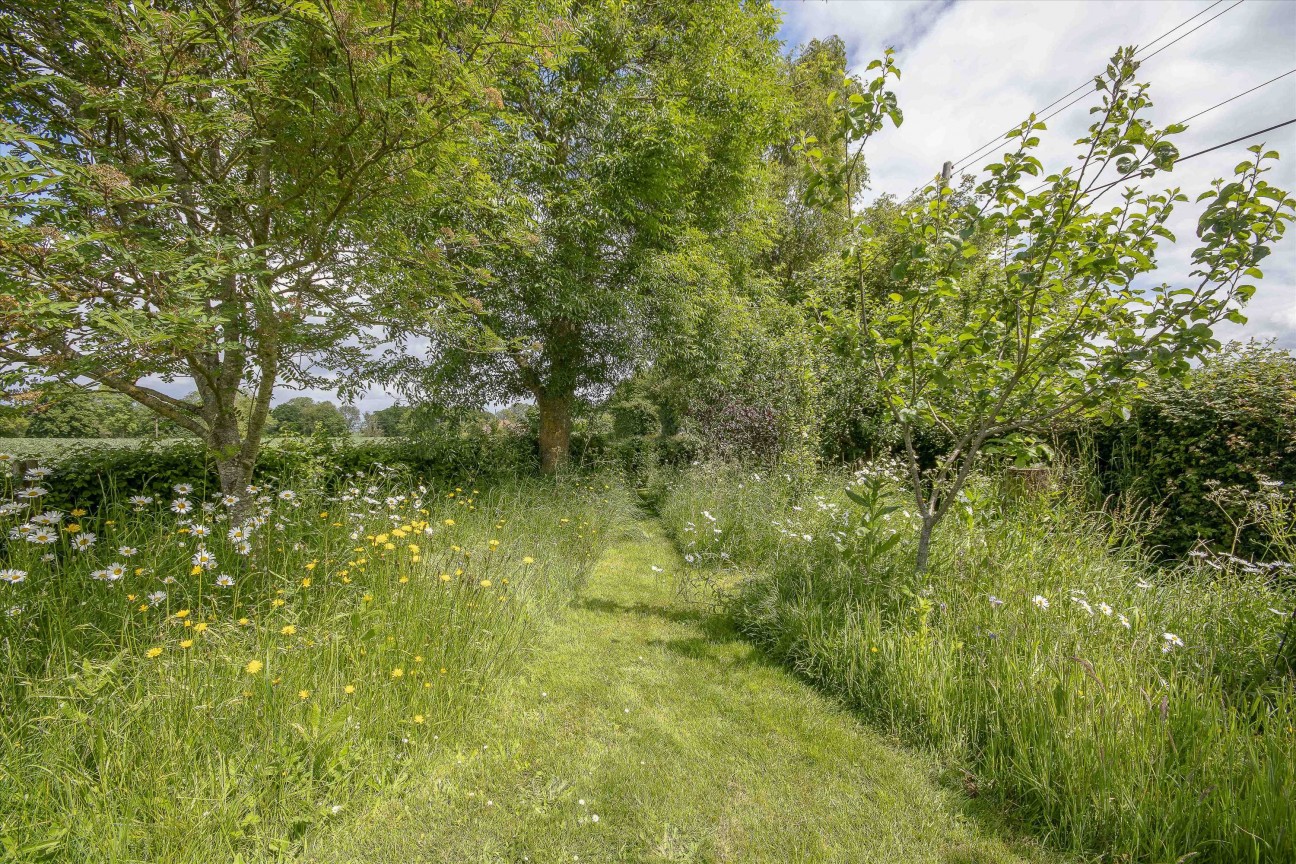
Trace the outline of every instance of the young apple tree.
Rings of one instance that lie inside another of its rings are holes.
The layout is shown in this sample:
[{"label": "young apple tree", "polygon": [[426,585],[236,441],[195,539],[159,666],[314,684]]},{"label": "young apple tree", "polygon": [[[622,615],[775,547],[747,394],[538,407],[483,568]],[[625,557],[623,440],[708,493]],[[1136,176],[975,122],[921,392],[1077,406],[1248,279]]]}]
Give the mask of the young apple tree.
[{"label": "young apple tree", "polygon": [[[884,248],[900,251],[883,264],[889,287],[860,344],[902,437],[910,485],[921,521],[916,567],[920,573],[927,566],[933,529],[950,510],[987,444],[1002,448],[1067,418],[1122,411],[1149,380],[1183,375],[1195,358],[1218,346],[1211,329],[1222,320],[1245,321],[1240,310],[1253,293],[1262,262],[1296,211],[1296,199],[1265,181],[1266,164],[1279,154],[1254,146],[1229,181],[1217,180],[1196,199],[1202,206],[1188,277],[1171,283],[1153,281],[1159,245],[1176,241],[1166,224],[1175,207],[1190,199],[1177,188],[1152,193],[1123,181],[1149,180],[1173,169],[1179,154],[1172,141],[1183,125],[1155,128],[1145,117],[1152,104],[1131,49],[1121,49],[1094,83],[1100,101],[1073,165],[1037,181],[1044,168],[1033,154],[1045,125],[1032,117],[1006,136],[1016,147],[985,169],[985,177],[968,195],[956,195],[942,184],[928,188],[916,205],[900,208],[893,227],[903,241]],[[921,462],[914,435],[921,422],[940,429],[952,445],[931,464]]]}]

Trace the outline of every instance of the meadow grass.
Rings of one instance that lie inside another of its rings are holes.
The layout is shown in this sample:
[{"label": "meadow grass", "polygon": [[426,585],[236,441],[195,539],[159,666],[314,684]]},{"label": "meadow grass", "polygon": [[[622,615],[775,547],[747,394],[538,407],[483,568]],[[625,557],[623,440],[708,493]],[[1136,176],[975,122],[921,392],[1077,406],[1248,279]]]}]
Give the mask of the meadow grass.
[{"label": "meadow grass", "polygon": [[302,855],[303,864],[357,864],[361,862],[623,864],[1042,864],[1068,859],[1006,830],[993,808],[937,783],[934,759],[901,749],[754,649],[721,618],[673,593],[673,580],[683,563],[654,520],[645,520],[612,543],[569,609],[548,628],[520,673],[494,695],[492,705],[454,750],[433,752],[420,769],[421,781],[379,797],[311,836]]},{"label": "meadow grass", "polygon": [[619,487],[590,482],[513,482],[483,489],[398,488],[382,478],[357,477],[352,487],[332,499],[306,488],[253,489],[237,503],[181,487],[173,500],[119,501],[100,513],[51,514],[41,522],[40,498],[22,495],[57,483],[57,475],[16,483],[6,512],[0,604],[0,844],[12,859],[214,861],[272,857],[298,848],[309,830],[344,815],[370,792],[402,782],[411,760],[454,739],[494,687],[509,674],[540,623],[571,595],[627,509]]},{"label": "meadow grass", "polygon": [[[1110,525],[1059,495],[1011,496],[981,480],[960,512],[941,527],[932,567],[921,577],[912,573],[915,524],[897,487],[883,497],[899,510],[870,519],[841,491],[854,478],[828,474],[808,480],[764,476],[731,468],[700,467],[682,476],[660,505],[664,522],[695,568],[693,579],[720,588],[741,631],[813,683],[842,698],[870,723],[940,755],[960,784],[1000,803],[1059,847],[1115,861],[1296,861],[1296,703],[1291,680],[1275,672],[1275,655],[1293,599],[1289,588],[1237,570],[1216,571],[1202,564],[1160,571],[1111,543]],[[879,555],[879,541],[894,532],[901,542]]]}]

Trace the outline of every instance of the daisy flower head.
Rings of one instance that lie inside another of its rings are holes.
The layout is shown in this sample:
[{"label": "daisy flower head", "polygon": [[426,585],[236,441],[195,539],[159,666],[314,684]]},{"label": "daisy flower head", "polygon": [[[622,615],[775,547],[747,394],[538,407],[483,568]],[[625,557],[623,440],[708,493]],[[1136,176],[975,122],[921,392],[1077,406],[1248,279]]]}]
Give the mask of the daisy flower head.
[{"label": "daisy flower head", "polygon": [[97,541],[97,536],[92,532],[85,532],[75,536],[73,540],[73,546],[80,551],[86,551],[93,547]]},{"label": "daisy flower head", "polygon": [[173,513],[183,515],[192,512],[192,505],[186,498],[177,498],[171,502],[170,509]]},{"label": "daisy flower head", "polygon": [[207,525],[201,524],[192,525],[191,532],[194,537],[205,537],[211,535],[211,529]]},{"label": "daisy flower head", "polygon": [[1038,609],[1048,609],[1050,606],[1049,600],[1045,597],[1041,595],[1036,595],[1032,598],[1032,602]]},{"label": "daisy flower head", "polygon": [[57,510],[49,510],[33,516],[30,521],[34,524],[49,526],[56,526],[61,524],[64,513]]},{"label": "daisy flower head", "polygon": [[104,568],[107,581],[114,582],[123,578],[127,575],[128,569],[124,564],[115,562]]},{"label": "daisy flower head", "polygon": [[155,607],[166,601],[167,595],[165,591],[156,591],[147,595],[146,599],[150,605]]},{"label": "daisy flower head", "polygon": [[1185,642],[1177,635],[1170,632],[1164,632],[1163,636],[1162,653],[1168,653],[1177,648],[1184,647]]},{"label": "daisy flower head", "polygon": [[129,546],[122,546],[117,550],[120,555],[126,558],[134,557],[139,551],[137,548]]},{"label": "daisy flower head", "polygon": [[11,568],[0,570],[0,581],[6,582],[10,584],[18,584],[25,580],[27,576],[27,572],[19,569]]},{"label": "daisy flower head", "polygon": [[291,490],[282,490],[277,496],[280,501],[291,502],[296,499],[296,494]]},{"label": "daisy flower head", "polygon": [[26,541],[40,545],[48,545],[56,542],[57,536],[54,532],[46,528],[36,528],[26,533]]},{"label": "daisy flower head", "polygon": [[52,469],[41,466],[37,466],[27,469],[24,473],[24,479],[28,481],[37,481],[49,476],[53,473]]},{"label": "daisy flower head", "polygon": [[240,501],[239,497],[234,495],[224,495],[221,499],[221,504],[227,508],[230,508],[236,505]]},{"label": "daisy flower head", "polygon": [[227,574],[219,574],[215,580],[215,584],[220,587],[231,587],[235,584],[233,578]]},{"label": "daisy flower head", "polygon": [[204,548],[199,548],[192,556],[192,565],[206,570],[215,569],[217,562],[213,554]]},{"label": "daisy flower head", "polygon": [[138,510],[153,503],[154,499],[152,496],[140,495],[133,495],[128,498],[128,503]]},{"label": "daisy flower head", "polygon": [[178,497],[185,497],[189,495],[193,492],[192,484],[182,483],[173,486],[173,490]]},{"label": "daisy flower head", "polygon": [[1109,617],[1113,615],[1114,610],[1110,605],[1102,601],[1098,606],[1099,611],[1104,615]]},{"label": "daisy flower head", "polygon": [[48,494],[48,490],[39,486],[33,486],[17,493],[17,497],[28,499],[36,499]]}]

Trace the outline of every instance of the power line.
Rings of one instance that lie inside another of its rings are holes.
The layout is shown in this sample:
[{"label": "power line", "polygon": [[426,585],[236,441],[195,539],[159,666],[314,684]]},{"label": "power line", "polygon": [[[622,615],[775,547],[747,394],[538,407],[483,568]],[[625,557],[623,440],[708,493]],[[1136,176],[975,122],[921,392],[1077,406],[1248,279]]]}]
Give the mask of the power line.
[{"label": "power line", "polygon": [[1250,89],[1238,94],[1201,111],[1183,120],[1179,121],[1180,124],[1185,124],[1216,109],[1237,99],[1250,94],[1290,75],[1296,73],[1296,68],[1294,68]]},{"label": "power line", "polygon": [[[1085,82],[1035,113],[1042,114],[1063,100],[1082,90],[1086,92],[1054,111],[1040,118],[1039,122],[1043,122],[1059,114],[1088,96],[1093,83],[1093,78],[1089,78]],[[1139,62],[1145,62],[1230,11],[1241,5],[1246,0],[1239,0],[1200,24],[1143,58]],[[1139,54],[1194,20],[1224,2],[1224,0],[1217,1],[1174,27],[1134,53],[1134,57],[1138,58]],[[980,156],[988,149],[999,143],[1007,133],[1017,127],[1014,126],[954,162],[955,169]]]},{"label": "power line", "polygon": [[[1246,134],[1214,146],[1203,149],[1175,160],[1175,166],[1194,158],[1255,137],[1296,123],[1296,117],[1260,130]],[[1091,190],[1097,192],[1105,190],[1121,183],[1133,177],[1138,176],[1140,172],[1135,171],[1117,180]]]},{"label": "power line", "polygon": [[[1296,73],[1296,69],[1292,69],[1251,88],[1226,99],[1200,111],[1180,121],[1176,125],[1186,124],[1192,120],[1205,115],[1244,96],[1251,94],[1271,84],[1288,76]],[[1050,184],[1048,180],[1027,191],[1025,194],[1030,195]],[[1185,160],[1192,157],[1183,157],[1176,160],[1176,164]],[[1114,184],[1108,184],[1108,186],[1100,187],[1102,189],[1109,188],[1109,186]],[[1263,132],[1269,130],[1262,130],[1261,132],[1252,134],[1263,134]],[[1115,182],[1117,183],[1122,182],[1123,179]],[[1236,142],[1227,142],[1231,144]],[[1223,147],[1228,145],[1219,145]],[[1135,176],[1133,174],[1126,176]],[[1133,172],[1136,174],[1140,172]]]}]

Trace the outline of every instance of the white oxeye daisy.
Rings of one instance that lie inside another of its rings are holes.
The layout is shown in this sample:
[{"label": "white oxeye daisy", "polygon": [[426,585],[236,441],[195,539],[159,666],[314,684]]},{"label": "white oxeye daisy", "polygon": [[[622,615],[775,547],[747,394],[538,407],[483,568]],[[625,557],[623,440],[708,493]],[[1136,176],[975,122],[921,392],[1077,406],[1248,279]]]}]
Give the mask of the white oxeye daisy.
[{"label": "white oxeye daisy", "polygon": [[33,499],[41,497],[48,493],[48,490],[39,486],[32,486],[17,493],[17,497],[28,499]]},{"label": "white oxeye daisy", "polygon": [[217,508],[215,503],[210,502],[203,502],[201,506],[202,512],[210,514],[215,512]]},{"label": "white oxeye daisy", "polygon": [[234,549],[237,554],[245,556],[251,554],[251,546],[249,541],[244,540],[236,543]]},{"label": "white oxeye daisy", "polygon": [[226,574],[221,574],[216,577],[215,584],[220,587],[232,587],[234,584],[234,579],[230,576]]},{"label": "white oxeye daisy", "polygon": [[94,579],[100,581],[107,581],[107,571],[101,569],[92,571],[89,575]]},{"label": "white oxeye daisy", "polygon": [[85,551],[94,546],[97,540],[97,536],[91,532],[85,532],[75,536],[73,540],[73,544],[75,548],[81,551]]},{"label": "white oxeye daisy", "polygon": [[57,556],[52,553],[46,553],[42,555],[40,560],[44,562],[51,562],[55,561]]},{"label": "white oxeye daisy", "polygon": [[146,598],[148,602],[151,606],[157,606],[164,602],[167,598],[166,592],[160,591],[149,593]]},{"label": "white oxeye daisy", "polygon": [[253,485],[248,485],[245,490],[247,494],[252,495],[257,495],[261,491],[259,486]]},{"label": "white oxeye daisy", "polygon": [[172,501],[170,508],[172,512],[183,515],[192,511],[192,505],[186,498],[179,498]]},{"label": "white oxeye daisy", "polygon": [[105,568],[108,581],[116,581],[122,579],[127,573],[127,568],[124,564],[118,563],[112,563]]},{"label": "white oxeye daisy", "polygon": [[1083,609],[1087,614],[1091,616],[1094,614],[1092,606],[1087,601],[1082,598],[1076,597],[1072,597],[1073,601]]},{"label": "white oxeye daisy", "polygon": [[1050,604],[1047,598],[1041,595],[1036,595],[1031,599],[1035,606],[1041,609],[1049,609]]},{"label": "white oxeye daisy", "polygon": [[1167,653],[1173,650],[1184,646],[1183,640],[1175,634],[1170,632],[1164,632],[1163,637],[1162,653]]},{"label": "white oxeye daisy", "polygon": [[231,541],[245,540],[248,535],[247,529],[241,526],[234,526],[229,529],[227,533],[227,538]]},{"label": "white oxeye daisy", "polygon": [[296,498],[296,494],[291,490],[283,490],[278,494],[278,498],[283,501],[292,501]]},{"label": "white oxeye daisy", "polygon": [[6,453],[0,453],[0,465],[6,465],[14,461],[16,461],[16,457],[12,454]]},{"label": "white oxeye daisy", "polygon": [[1118,614],[1117,616],[1119,621],[1121,625],[1127,629],[1131,629],[1131,624],[1128,618],[1123,614]]},{"label": "white oxeye daisy", "polygon": [[211,529],[205,525],[200,524],[192,526],[191,531],[192,535],[196,537],[205,537],[210,535]]},{"label": "white oxeye daisy", "polygon": [[118,548],[118,553],[124,557],[129,558],[135,556],[139,551],[137,548],[128,546],[123,546]]},{"label": "white oxeye daisy", "polygon": [[152,496],[138,495],[129,496],[128,502],[134,507],[139,509],[153,503],[154,499]]},{"label": "white oxeye daisy", "polygon": [[234,495],[224,495],[221,500],[221,504],[227,508],[232,507],[238,503],[240,499]]},{"label": "white oxeye daisy", "polygon": [[54,526],[61,523],[63,516],[62,511],[53,510],[49,510],[31,517],[31,523],[49,526]]},{"label": "white oxeye daisy", "polygon": [[190,495],[194,489],[191,484],[182,483],[173,486],[173,490],[178,496],[183,497]]},{"label": "white oxeye daisy", "polygon": [[25,580],[27,576],[27,572],[22,570],[12,568],[0,570],[0,580],[12,584],[16,584]]},{"label": "white oxeye daisy", "polygon": [[24,472],[24,479],[31,481],[40,480],[52,474],[52,470],[46,467],[39,466],[28,469]]},{"label": "white oxeye daisy", "polygon": [[1100,602],[1098,606],[1099,610],[1106,616],[1110,617],[1114,611],[1112,607],[1108,604],[1104,602]]},{"label": "white oxeye daisy", "polygon": [[214,555],[207,550],[201,548],[196,551],[192,557],[192,565],[205,569],[213,569],[217,563]]}]

